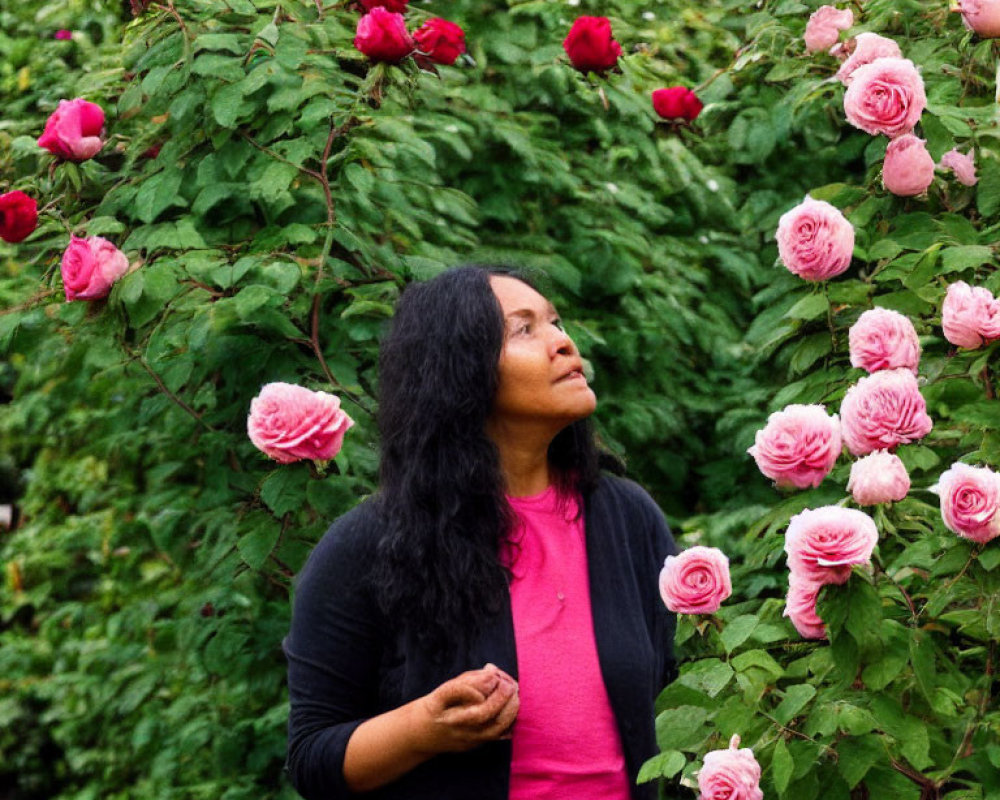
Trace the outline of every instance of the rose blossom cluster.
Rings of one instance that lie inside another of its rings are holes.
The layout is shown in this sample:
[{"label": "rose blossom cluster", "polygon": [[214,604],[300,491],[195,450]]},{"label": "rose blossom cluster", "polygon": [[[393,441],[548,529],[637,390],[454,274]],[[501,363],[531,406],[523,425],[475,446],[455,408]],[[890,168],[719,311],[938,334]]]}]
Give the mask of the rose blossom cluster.
[{"label": "rose blossom cluster", "polygon": [[693,614],[713,614],[732,593],[728,559],[722,551],[716,548],[695,545],[676,556],[668,556],[660,573],[659,586],[661,597],[668,609],[676,613]]},{"label": "rose blossom cluster", "polygon": [[1000,301],[985,287],[971,287],[963,281],[957,281],[948,286],[942,309],[942,326],[945,337],[950,343],[964,349],[976,349],[989,342],[1000,338]]},{"label": "rose blossom cluster", "polygon": [[769,416],[766,426],[756,433],[754,445],[748,451],[763,474],[772,479],[779,488],[805,488],[818,486],[831,470],[840,454],[842,447],[840,425],[837,415],[829,416],[822,405],[805,405],[793,404]]},{"label": "rose blossom cluster", "polygon": [[324,461],[334,458],[341,449],[345,433],[355,423],[343,410],[338,397],[321,391],[313,391],[298,385],[280,382],[266,384],[252,401],[247,421],[247,432],[252,443],[269,457],[283,464],[306,459]]},{"label": "rose blossom cluster", "polygon": [[872,519],[862,511],[836,506],[827,506],[815,509],[807,509],[792,517],[785,535],[785,551],[790,572],[785,614],[803,638],[825,638],[825,627],[816,610],[816,599],[822,586],[828,584],[843,584],[849,579],[853,565],[869,564],[872,552],[878,540],[878,532]]},{"label": "rose blossom cluster", "polygon": [[731,738],[729,748],[709,752],[705,755],[702,766],[697,775],[700,794],[699,800],[763,800],[764,795],[759,785],[761,778],[761,768],[750,748],[739,748],[740,736],[736,734]]},{"label": "rose blossom cluster", "polygon": [[407,29],[404,17],[409,0],[360,0],[367,12],[358,21],[354,43],[356,48],[371,60],[396,64],[411,55],[437,64],[452,65],[466,50],[463,30],[460,26],[442,18],[431,18],[411,34]]}]

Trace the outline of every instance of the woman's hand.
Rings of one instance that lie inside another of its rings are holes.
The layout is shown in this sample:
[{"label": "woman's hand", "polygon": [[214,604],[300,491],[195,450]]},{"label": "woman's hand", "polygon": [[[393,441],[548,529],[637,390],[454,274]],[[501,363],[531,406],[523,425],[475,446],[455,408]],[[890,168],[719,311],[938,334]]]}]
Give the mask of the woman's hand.
[{"label": "woman's hand", "polygon": [[423,738],[429,753],[459,752],[471,749],[485,742],[509,737],[510,729],[515,721],[519,706],[517,683],[512,677],[492,664],[488,664],[483,669],[466,672],[444,683],[418,701],[426,732]]}]

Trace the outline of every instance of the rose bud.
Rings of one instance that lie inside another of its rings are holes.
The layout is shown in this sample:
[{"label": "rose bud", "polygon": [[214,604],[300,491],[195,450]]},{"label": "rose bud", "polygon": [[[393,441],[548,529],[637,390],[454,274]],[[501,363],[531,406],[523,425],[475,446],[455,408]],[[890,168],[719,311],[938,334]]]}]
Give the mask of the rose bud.
[{"label": "rose bud", "polygon": [[702,768],[698,772],[697,777],[700,794],[699,800],[763,800],[764,795],[759,786],[761,775],[761,769],[750,748],[739,749],[740,737],[736,734],[730,739],[730,748],[711,751],[705,755]]},{"label": "rose bud", "polygon": [[71,242],[64,252],[61,261],[61,270],[66,300],[91,300],[106,297],[109,293],[112,285],[128,271],[129,263],[126,255],[104,238],[97,236],[82,238],[71,236]]},{"label": "rose bud", "polygon": [[884,451],[875,451],[852,464],[847,490],[852,493],[853,500],[860,505],[873,505],[901,500],[905,498],[910,488],[910,479],[904,464],[897,455]]},{"label": "rose bud", "polygon": [[79,98],[70,101],[60,100],[56,110],[47,120],[42,136],[37,141],[39,146],[64,159],[74,161],[82,161],[93,157],[100,151],[104,143],[102,138],[105,116],[101,106]]},{"label": "rose bud", "polygon": [[961,463],[955,463],[941,475],[937,484],[930,489],[939,495],[943,520],[948,529],[963,537],[979,543],[985,543],[1000,535],[1000,475],[985,467],[974,467]]},{"label": "rose bud", "polygon": [[667,119],[684,119],[690,121],[695,120],[703,108],[703,104],[693,91],[680,86],[658,89],[652,92],[652,102],[655,112],[661,117]]},{"label": "rose bud", "polygon": [[602,72],[615,66],[622,52],[620,44],[614,40],[609,19],[605,17],[581,16],[575,20],[563,44],[565,50],[573,67],[582,72],[592,71]]},{"label": "rose bud", "polygon": [[935,163],[926,148],[925,141],[911,134],[904,134],[889,142],[884,159],[882,178],[886,189],[899,196],[916,196],[927,190],[934,178]]},{"label": "rose bud", "polygon": [[973,153],[961,154],[956,147],[942,156],[938,166],[943,169],[951,169],[959,182],[966,186],[974,186],[978,182]]},{"label": "rose bud", "polygon": [[942,325],[945,338],[952,344],[965,349],[977,349],[985,343],[1000,338],[1000,303],[989,290],[983,287],[971,287],[962,280],[949,284],[942,308]]},{"label": "rose bud", "polygon": [[416,41],[419,51],[436,63],[446,65],[452,65],[460,55],[466,52],[463,29],[456,24],[441,18],[432,18],[414,32],[413,37]]},{"label": "rose bud", "polygon": [[65,29],[59,29],[54,33],[53,38],[57,40],[72,40],[72,31]]},{"label": "rose bud", "polygon": [[755,443],[748,451],[764,475],[774,480],[778,487],[808,488],[818,486],[830,471],[840,454],[842,446],[839,422],[836,416],[828,416],[823,405],[805,405],[793,404],[769,416],[767,425],[756,433]]},{"label": "rose bud", "polygon": [[714,613],[732,593],[728,558],[717,548],[694,546],[675,556],[667,556],[659,577],[659,586],[661,597],[667,608],[673,612],[687,614]]},{"label": "rose bud", "polygon": [[959,0],[958,11],[962,14],[963,23],[967,29],[972,30],[982,38],[1000,38],[1000,0]]},{"label": "rose bud", "polygon": [[828,50],[838,43],[840,31],[850,28],[853,23],[853,12],[849,9],[840,10],[831,5],[824,5],[811,14],[806,26],[804,37],[807,52],[814,52]]},{"label": "rose bud", "polygon": [[851,566],[870,563],[871,554],[878,541],[878,533],[874,521],[862,511],[836,506],[825,506],[815,509],[807,509],[792,517],[785,535],[785,550],[790,570],[804,580],[818,584],[843,584],[850,578]]},{"label": "rose bud", "polygon": [[416,45],[406,28],[402,14],[390,12],[378,5],[359,19],[354,43],[356,48],[373,61],[381,61],[391,63],[397,63],[412,53]]},{"label": "rose bud", "polygon": [[776,234],[780,260],[793,273],[808,281],[822,281],[843,273],[850,265],[854,246],[855,236],[853,226],[839,210],[827,202],[815,200],[807,196],[804,201],[781,216]]},{"label": "rose bud", "polygon": [[863,32],[850,40],[845,50],[849,51],[849,55],[837,72],[836,77],[846,86],[850,84],[854,70],[879,58],[902,58],[902,53],[897,43],[893,40],[871,32]]},{"label": "rose bud", "polygon": [[844,96],[844,108],[848,121],[854,126],[872,135],[883,133],[892,138],[911,132],[918,121],[927,102],[922,78],[913,63],[908,59],[896,58],[880,58],[857,68],[851,73],[851,80]]},{"label": "rose bud", "polygon": [[909,369],[880,370],[862,378],[846,392],[840,409],[841,431],[845,443],[853,455],[864,455],[875,450],[888,449],[920,439],[929,433],[934,424],[926,412],[926,404],[919,390],[916,378]]},{"label": "rose bud", "polygon": [[247,424],[248,435],[253,444],[272,459],[284,464],[306,459],[324,461],[334,458],[341,449],[345,433],[355,423],[341,408],[338,396],[288,383],[275,382],[265,385],[251,403]]},{"label": "rose bud", "polygon": [[794,571],[789,573],[789,584],[783,616],[788,617],[801,637],[807,639],[827,639],[825,624],[818,614],[816,608],[818,594],[823,584],[810,582]]},{"label": "rose bud", "polygon": [[36,229],[38,217],[36,200],[23,192],[16,190],[0,195],[0,239],[10,243],[16,243],[22,241]]},{"label": "rose bud", "polygon": [[381,7],[392,13],[404,14],[407,10],[409,0],[360,0],[361,4],[368,13],[376,7]]},{"label": "rose bud", "polygon": [[869,373],[887,369],[906,368],[916,374],[921,352],[920,344],[912,322],[904,315],[892,310],[877,307],[863,313],[849,330],[849,342],[850,360],[853,367],[864,369]]}]

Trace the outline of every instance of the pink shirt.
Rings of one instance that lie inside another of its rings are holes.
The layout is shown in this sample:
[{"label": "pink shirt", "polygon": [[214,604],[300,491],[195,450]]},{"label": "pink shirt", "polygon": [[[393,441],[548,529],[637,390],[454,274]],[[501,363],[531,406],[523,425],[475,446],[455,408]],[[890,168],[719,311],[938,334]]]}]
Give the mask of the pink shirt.
[{"label": "pink shirt", "polygon": [[513,732],[509,799],[521,800],[630,800],[630,788],[620,736],[599,666],[591,610],[584,522],[574,498],[560,498],[554,486],[532,497],[507,497],[520,522],[513,538],[516,543],[503,557],[514,573],[510,589],[517,656],[520,706]]}]

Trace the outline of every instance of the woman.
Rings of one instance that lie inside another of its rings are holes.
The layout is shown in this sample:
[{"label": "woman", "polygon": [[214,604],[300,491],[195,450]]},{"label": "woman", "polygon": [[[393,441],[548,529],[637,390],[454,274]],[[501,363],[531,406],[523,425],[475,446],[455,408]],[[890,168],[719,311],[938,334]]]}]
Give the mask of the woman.
[{"label": "woman", "polygon": [[314,551],[298,579],[291,630],[285,642],[291,703],[288,768],[294,785],[308,800],[347,797],[366,792],[375,798],[632,800],[656,797],[656,784],[635,785],[638,769],[655,751],[653,700],[673,675],[673,620],[658,597],[658,571],[674,546],[662,514],[646,493],[631,482],[599,472],[611,459],[598,451],[587,419],[597,406],[578,352],[548,301],[511,270],[462,266],[405,290],[380,355],[380,489],[377,495],[336,521]]}]

